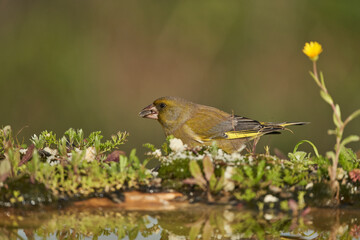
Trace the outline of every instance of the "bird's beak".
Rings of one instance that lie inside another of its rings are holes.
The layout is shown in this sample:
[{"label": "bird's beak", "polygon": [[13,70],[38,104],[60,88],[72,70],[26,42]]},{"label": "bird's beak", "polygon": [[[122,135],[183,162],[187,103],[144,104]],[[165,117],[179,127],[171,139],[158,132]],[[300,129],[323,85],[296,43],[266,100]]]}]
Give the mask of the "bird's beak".
[{"label": "bird's beak", "polygon": [[157,120],[158,118],[158,111],[154,105],[152,104],[148,106],[143,109],[139,114],[140,117],[145,118],[153,119]]}]

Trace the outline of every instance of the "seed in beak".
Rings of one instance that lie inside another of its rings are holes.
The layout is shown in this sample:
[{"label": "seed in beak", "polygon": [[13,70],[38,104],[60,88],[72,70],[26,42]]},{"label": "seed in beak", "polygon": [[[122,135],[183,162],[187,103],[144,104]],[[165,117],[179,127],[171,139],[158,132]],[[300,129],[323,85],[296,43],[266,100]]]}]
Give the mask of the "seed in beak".
[{"label": "seed in beak", "polygon": [[148,106],[143,109],[139,114],[140,117],[144,118],[155,119],[157,120],[158,118],[158,111],[154,105],[152,104]]}]

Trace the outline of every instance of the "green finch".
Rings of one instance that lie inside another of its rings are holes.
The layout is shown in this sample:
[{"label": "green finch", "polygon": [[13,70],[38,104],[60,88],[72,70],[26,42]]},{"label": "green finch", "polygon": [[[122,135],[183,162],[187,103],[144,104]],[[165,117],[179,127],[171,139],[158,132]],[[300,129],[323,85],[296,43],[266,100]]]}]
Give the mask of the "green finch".
[{"label": "green finch", "polygon": [[197,104],[178,97],[162,97],[157,99],[150,105],[144,108],[139,114],[140,117],[152,119],[156,119],[162,126],[167,136],[171,135],[182,140],[188,147],[193,147],[205,145],[212,145],[214,141],[218,147],[229,153],[235,152],[243,148],[244,144],[251,140],[258,140],[258,138],[266,134],[278,133],[282,130],[285,130],[287,126],[296,125],[303,125],[307,122],[285,122],[281,123],[261,122],[236,115],[227,113],[213,107]]}]

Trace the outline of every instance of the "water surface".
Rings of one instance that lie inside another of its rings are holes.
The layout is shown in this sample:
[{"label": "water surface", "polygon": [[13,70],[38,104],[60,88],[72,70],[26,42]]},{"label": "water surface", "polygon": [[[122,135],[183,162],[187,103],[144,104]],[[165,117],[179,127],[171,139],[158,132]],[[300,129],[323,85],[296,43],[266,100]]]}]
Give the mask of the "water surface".
[{"label": "water surface", "polygon": [[172,210],[143,211],[139,210],[124,210],[116,208],[107,208],[71,207],[63,209],[53,209],[39,208],[30,210],[12,209],[0,209],[0,239],[358,239],[360,235],[360,211],[352,209],[314,209],[300,213],[296,216],[275,211],[267,211],[261,212],[246,210],[240,207],[226,206],[214,206],[196,204]]}]

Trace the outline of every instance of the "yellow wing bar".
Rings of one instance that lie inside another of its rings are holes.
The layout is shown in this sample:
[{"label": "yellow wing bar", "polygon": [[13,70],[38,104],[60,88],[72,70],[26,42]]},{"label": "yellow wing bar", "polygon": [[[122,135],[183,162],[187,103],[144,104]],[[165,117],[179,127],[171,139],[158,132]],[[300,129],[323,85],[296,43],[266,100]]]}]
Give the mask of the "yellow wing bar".
[{"label": "yellow wing bar", "polygon": [[253,138],[263,135],[263,133],[261,132],[244,132],[234,131],[230,131],[225,133],[227,135],[227,139],[231,139],[248,138]]}]

